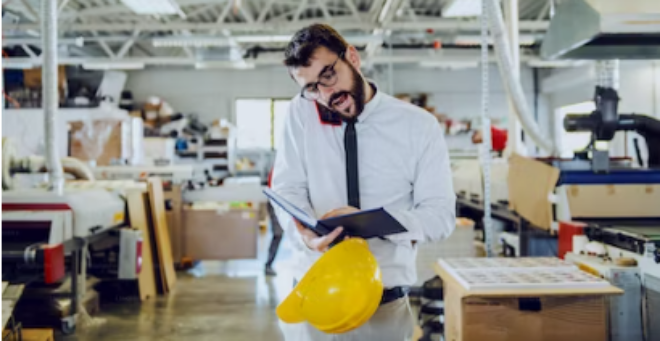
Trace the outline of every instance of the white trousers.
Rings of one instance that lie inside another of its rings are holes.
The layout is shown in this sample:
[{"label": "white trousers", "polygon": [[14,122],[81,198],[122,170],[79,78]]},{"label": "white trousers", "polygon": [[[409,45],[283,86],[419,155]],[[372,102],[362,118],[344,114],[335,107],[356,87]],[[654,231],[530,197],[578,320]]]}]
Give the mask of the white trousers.
[{"label": "white trousers", "polygon": [[414,325],[415,323],[407,296],[380,306],[370,320],[359,328],[343,334],[326,334],[316,329],[307,323],[291,324],[287,324],[280,321],[279,324],[286,341],[408,341],[412,339]]}]

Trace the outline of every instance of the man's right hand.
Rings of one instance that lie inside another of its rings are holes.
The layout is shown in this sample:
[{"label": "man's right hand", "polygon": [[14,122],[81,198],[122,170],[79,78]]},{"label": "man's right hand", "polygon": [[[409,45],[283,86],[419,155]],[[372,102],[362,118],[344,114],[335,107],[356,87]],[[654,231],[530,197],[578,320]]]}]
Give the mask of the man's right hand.
[{"label": "man's right hand", "polygon": [[302,225],[301,223],[294,219],[298,232],[300,233],[305,244],[312,250],[319,252],[323,252],[327,251],[330,244],[342,233],[343,229],[342,227],[338,227],[334,229],[331,233],[325,236],[320,236],[311,230]]}]

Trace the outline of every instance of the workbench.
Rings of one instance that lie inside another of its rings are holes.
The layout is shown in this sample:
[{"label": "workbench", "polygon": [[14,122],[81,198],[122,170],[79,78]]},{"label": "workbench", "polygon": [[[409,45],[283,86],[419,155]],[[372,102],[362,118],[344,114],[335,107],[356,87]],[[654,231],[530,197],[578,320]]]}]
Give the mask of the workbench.
[{"label": "workbench", "polygon": [[[623,291],[601,279],[583,272],[562,262],[558,259],[532,257],[528,258],[455,258],[438,260],[435,265],[436,272],[443,281],[445,313],[445,340],[459,341],[512,340],[539,341],[548,340],[577,341],[601,341],[607,339],[606,296],[621,295]],[[564,282],[552,277],[563,278],[563,276],[575,276],[578,280]],[[484,282],[479,276],[488,277]],[[520,279],[511,282],[511,277]]]},{"label": "workbench", "polygon": [[[495,204],[491,204],[491,217],[506,224],[505,231],[517,234],[519,238],[519,243],[518,248],[520,256],[556,256],[557,248],[557,235],[555,231],[542,229],[535,226],[515,212],[509,209],[507,203],[502,202]],[[474,220],[476,224],[475,228],[483,230],[484,202],[476,195],[469,195],[465,193],[459,193],[457,197],[457,216],[464,217]]]}]

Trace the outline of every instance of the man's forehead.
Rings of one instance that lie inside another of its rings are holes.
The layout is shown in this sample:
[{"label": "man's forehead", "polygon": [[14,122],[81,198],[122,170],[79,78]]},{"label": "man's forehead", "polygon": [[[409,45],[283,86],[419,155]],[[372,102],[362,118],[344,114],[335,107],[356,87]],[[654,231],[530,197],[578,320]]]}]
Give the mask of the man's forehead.
[{"label": "man's forehead", "polygon": [[291,69],[291,73],[298,83],[303,85],[309,82],[316,81],[322,70],[333,63],[337,59],[337,54],[322,46],[316,49],[312,54],[309,61],[310,65],[293,68]]}]

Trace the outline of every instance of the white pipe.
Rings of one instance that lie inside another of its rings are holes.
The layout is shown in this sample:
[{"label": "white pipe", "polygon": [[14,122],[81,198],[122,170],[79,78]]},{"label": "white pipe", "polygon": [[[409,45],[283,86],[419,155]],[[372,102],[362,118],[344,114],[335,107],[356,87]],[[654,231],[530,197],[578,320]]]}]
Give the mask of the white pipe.
[{"label": "white pipe", "polygon": [[[520,77],[520,51],[519,16],[518,0],[504,0],[505,17],[511,50],[512,71],[516,80],[519,81]],[[508,137],[505,155],[510,155],[515,152],[519,154],[526,155],[522,139],[522,132],[521,125],[518,121],[515,106],[511,97],[508,96],[509,113],[508,114]]]},{"label": "white pipe", "polygon": [[83,180],[94,181],[95,177],[93,172],[89,165],[79,159],[71,157],[66,157],[62,159],[62,163],[64,172],[73,176],[79,180]]},{"label": "white pipe", "polygon": [[519,80],[516,80],[513,69],[513,65],[510,51],[511,51],[500,6],[498,0],[493,0],[490,7],[491,15],[491,33],[493,37],[494,45],[498,63],[505,87],[516,109],[515,112],[525,132],[538,147],[551,155],[555,155],[556,149],[554,144],[551,139],[544,137],[532,116]]},{"label": "white pipe", "polygon": [[44,47],[42,53],[44,57],[42,72],[42,81],[43,106],[45,113],[45,131],[46,155],[49,174],[50,189],[59,195],[63,194],[64,178],[62,167],[58,153],[58,138],[56,129],[57,115],[59,104],[58,84],[57,37],[58,32],[57,23],[57,1],[46,0],[42,2],[41,30],[43,42],[42,46]]}]

